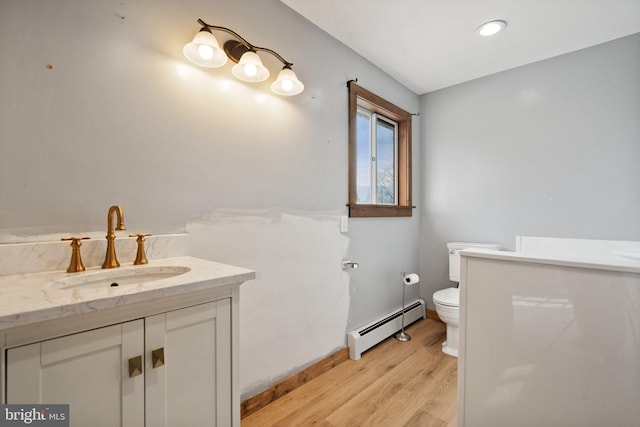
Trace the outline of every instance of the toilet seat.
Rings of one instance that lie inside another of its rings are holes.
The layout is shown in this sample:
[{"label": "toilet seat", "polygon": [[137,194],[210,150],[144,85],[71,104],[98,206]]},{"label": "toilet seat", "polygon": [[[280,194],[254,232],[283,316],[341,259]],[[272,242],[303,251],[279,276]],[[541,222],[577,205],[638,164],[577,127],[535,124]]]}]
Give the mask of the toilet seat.
[{"label": "toilet seat", "polygon": [[452,288],[443,289],[438,291],[433,294],[433,299],[435,303],[450,307],[459,307],[459,288]]}]

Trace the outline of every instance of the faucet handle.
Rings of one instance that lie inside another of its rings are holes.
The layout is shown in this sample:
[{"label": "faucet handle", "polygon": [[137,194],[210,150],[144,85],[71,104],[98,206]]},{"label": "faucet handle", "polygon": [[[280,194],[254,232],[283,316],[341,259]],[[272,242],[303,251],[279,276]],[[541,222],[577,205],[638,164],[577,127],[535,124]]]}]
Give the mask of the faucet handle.
[{"label": "faucet handle", "polygon": [[75,272],[80,272],[86,270],[82,262],[80,250],[81,240],[87,240],[91,238],[87,237],[70,237],[68,238],[62,238],[61,241],[71,241],[72,254],[69,266],[66,271],[70,273]]},{"label": "faucet handle", "polygon": [[137,253],[136,258],[133,264],[138,265],[147,264],[148,262],[145,253],[144,243],[147,236],[151,236],[151,234],[143,234],[137,233],[139,234],[130,234],[129,237],[137,237]]}]

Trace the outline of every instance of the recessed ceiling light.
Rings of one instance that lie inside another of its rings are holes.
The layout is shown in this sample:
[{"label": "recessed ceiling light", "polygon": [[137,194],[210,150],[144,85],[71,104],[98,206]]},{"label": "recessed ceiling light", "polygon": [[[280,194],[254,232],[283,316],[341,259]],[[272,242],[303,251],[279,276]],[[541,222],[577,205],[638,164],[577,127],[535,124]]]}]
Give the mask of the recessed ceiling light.
[{"label": "recessed ceiling light", "polygon": [[485,23],[478,27],[477,32],[482,36],[489,36],[494,35],[501,31],[506,27],[507,23],[502,20],[494,20]]}]

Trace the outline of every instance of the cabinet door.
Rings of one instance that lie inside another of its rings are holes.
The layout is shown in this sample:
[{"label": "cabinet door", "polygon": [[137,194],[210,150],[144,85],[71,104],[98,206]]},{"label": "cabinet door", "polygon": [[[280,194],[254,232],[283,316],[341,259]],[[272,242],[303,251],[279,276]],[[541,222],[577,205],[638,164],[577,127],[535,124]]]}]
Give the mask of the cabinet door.
[{"label": "cabinet door", "polygon": [[144,375],[129,378],[128,362],[130,358],[143,354],[144,324],[141,319],[7,350],[7,403],[38,404],[69,404],[71,427],[99,426],[110,427],[116,426],[131,427],[144,427]]},{"label": "cabinet door", "polygon": [[[188,426],[211,427],[216,426],[227,427],[232,425],[231,391],[231,332],[230,299],[217,301],[145,318],[146,382],[146,411],[147,427],[181,427]],[[165,354],[163,363],[153,356],[154,351]]]}]

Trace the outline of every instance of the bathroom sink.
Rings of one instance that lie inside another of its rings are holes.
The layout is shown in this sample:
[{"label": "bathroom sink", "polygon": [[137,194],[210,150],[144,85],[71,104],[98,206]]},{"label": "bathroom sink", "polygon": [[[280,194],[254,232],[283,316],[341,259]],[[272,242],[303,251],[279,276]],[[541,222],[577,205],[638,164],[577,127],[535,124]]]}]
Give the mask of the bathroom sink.
[{"label": "bathroom sink", "polygon": [[111,287],[118,287],[142,284],[177,276],[188,272],[192,269],[182,266],[136,266],[125,268],[109,269],[91,273],[83,273],[79,275],[56,281],[53,285],[61,289],[95,289]]}]

